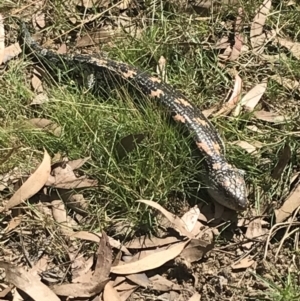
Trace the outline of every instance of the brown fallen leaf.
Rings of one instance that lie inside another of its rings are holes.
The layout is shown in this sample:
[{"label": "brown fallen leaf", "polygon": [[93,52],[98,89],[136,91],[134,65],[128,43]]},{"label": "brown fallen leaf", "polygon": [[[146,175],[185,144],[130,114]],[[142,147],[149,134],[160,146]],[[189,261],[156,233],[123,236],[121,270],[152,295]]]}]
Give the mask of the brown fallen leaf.
[{"label": "brown fallen leaf", "polygon": [[91,157],[85,157],[85,158],[69,161],[68,160],[68,165],[73,169],[71,170],[76,170],[83,166],[87,161],[91,159]]},{"label": "brown fallen leaf", "polygon": [[276,223],[280,223],[284,221],[291,216],[296,209],[300,206],[300,183],[298,183],[298,184],[295,188],[289,195],[281,207],[277,210],[275,210],[276,222]]},{"label": "brown fallen leaf", "polygon": [[162,276],[157,274],[158,275],[153,276],[150,278],[151,284],[151,288],[152,290],[161,291],[172,291],[170,290],[176,291],[180,291],[183,289],[181,285],[176,284]]},{"label": "brown fallen leaf", "polygon": [[40,105],[49,101],[49,99],[47,95],[48,94],[42,93],[38,93],[40,94],[35,95],[31,103],[29,104],[32,105]]},{"label": "brown fallen leaf", "polygon": [[75,5],[80,6],[87,8],[90,8],[103,7],[101,2],[104,2],[100,0],[76,0],[74,3]]},{"label": "brown fallen leaf", "polygon": [[[196,206],[192,208],[184,214],[181,218],[184,224],[186,229],[190,232],[192,232],[194,229],[198,220],[199,214],[200,216],[200,211],[198,206],[196,204]],[[198,235],[194,233],[192,233],[195,235]]]},{"label": "brown fallen leaf", "polygon": [[214,114],[214,116],[226,115],[230,113],[236,106],[238,103],[240,99],[242,87],[242,81],[239,75],[237,74],[236,73],[235,79],[235,83],[233,91],[230,98],[229,99],[222,107],[219,111]]},{"label": "brown fallen leaf", "polygon": [[49,176],[48,180],[45,184],[46,186],[50,186],[63,189],[76,189],[88,187],[94,187],[98,185],[98,184],[97,180],[88,179],[84,176],[80,177],[77,178],[74,173],[72,168],[69,164],[64,162],[60,162],[55,165],[56,166],[52,171],[52,175]]},{"label": "brown fallen leaf", "polygon": [[36,127],[47,131],[53,134],[54,136],[59,137],[61,136],[62,129],[59,125],[52,121],[44,118],[34,118],[27,121],[29,122],[29,123]]},{"label": "brown fallen leaf", "polygon": [[278,75],[274,75],[270,77],[274,80],[279,84],[283,86],[283,87],[292,91],[296,90],[299,91],[300,91],[300,81],[296,80],[293,80],[288,78],[282,77]]},{"label": "brown fallen leaf", "polygon": [[156,67],[156,72],[161,79],[165,82],[168,83],[168,79],[166,71],[166,62],[167,62],[164,56],[161,56]]},{"label": "brown fallen leaf", "polygon": [[105,285],[103,295],[103,301],[121,301],[121,299],[118,293],[114,287],[113,286],[111,282],[109,282]]},{"label": "brown fallen leaf", "polygon": [[22,220],[22,216],[20,215],[18,216],[17,216],[11,219],[8,224],[6,228],[4,229],[4,233],[8,233],[16,228],[21,224]]},{"label": "brown fallen leaf", "polygon": [[[231,143],[229,144],[236,145],[237,145],[243,149],[250,154],[254,154],[257,153],[257,146],[249,143],[245,141],[239,140],[238,141],[234,141]],[[264,145],[259,146],[261,147]]]},{"label": "brown fallen leaf", "polygon": [[144,273],[137,273],[139,274],[134,274],[128,275],[125,277],[133,283],[136,284],[141,287],[145,288],[149,287],[150,283],[150,281],[146,274]]},{"label": "brown fallen leaf", "polygon": [[22,203],[22,202],[36,194],[45,184],[50,174],[51,166],[51,160],[46,150],[44,152],[44,156],[43,160],[41,164],[37,169],[27,180],[15,193],[8,202],[3,209],[7,210],[16,206]]},{"label": "brown fallen leaf", "polygon": [[230,47],[230,44],[228,36],[222,36],[218,41],[217,39],[216,45],[215,43],[214,49],[227,49],[225,48]]},{"label": "brown fallen leaf", "polygon": [[232,269],[235,270],[245,269],[253,265],[256,262],[249,256],[248,256],[233,264],[231,266]]},{"label": "brown fallen leaf", "polygon": [[291,41],[278,37],[277,40],[281,46],[282,46],[288,49],[293,55],[293,56],[299,60],[300,60],[300,44],[299,42],[295,42]]},{"label": "brown fallen leaf", "polygon": [[21,53],[22,53],[21,47],[20,47],[19,43],[15,43],[1,50],[0,51],[0,65],[5,63],[9,61],[17,56]]},{"label": "brown fallen leaf", "polygon": [[65,43],[63,43],[63,45],[62,43],[58,49],[57,49],[56,53],[59,54],[66,54],[67,52],[67,47]]},{"label": "brown fallen leaf", "polygon": [[46,26],[45,17],[45,13],[44,13],[41,11],[38,12],[32,15],[32,21],[36,30],[39,29],[35,27],[37,27],[41,28],[41,29],[45,27]]},{"label": "brown fallen leaf", "polygon": [[160,238],[152,236],[153,237],[142,236],[141,237],[137,237],[130,241],[125,243],[124,246],[125,246],[130,249],[142,249],[149,248],[160,247],[178,242],[180,240],[176,237],[171,237]]},{"label": "brown fallen leaf", "polygon": [[267,82],[262,82],[254,87],[242,98],[241,103],[244,107],[246,111],[251,112],[252,112],[264,94],[266,90],[267,86]]},{"label": "brown fallen leaf", "polygon": [[39,77],[37,77],[34,73],[31,80],[32,89],[33,87],[34,92],[41,93],[43,92],[43,88],[42,83]]},{"label": "brown fallen leaf", "polygon": [[147,200],[138,200],[138,202],[140,202],[150,206],[158,210],[169,220],[171,224],[170,227],[174,228],[174,230],[176,230],[180,234],[189,238],[193,238],[194,237],[187,229],[185,224],[182,220],[182,219],[171,213],[165,209],[160,205],[157,203],[153,201]]},{"label": "brown fallen leaf", "polygon": [[247,230],[245,234],[245,237],[252,240],[254,239],[259,240],[265,239],[264,238],[265,233],[266,235],[267,229],[262,228],[262,219],[260,218],[255,218],[251,220],[247,228]]},{"label": "brown fallen leaf", "polygon": [[278,113],[261,110],[262,111],[255,111],[253,114],[257,119],[262,120],[266,122],[275,123],[282,123],[290,119],[286,117],[278,114]]},{"label": "brown fallen leaf", "polygon": [[13,284],[14,286],[23,291],[34,300],[60,301],[53,291],[40,281],[39,277],[28,272],[22,267],[17,267],[9,263],[1,261],[0,264],[0,268],[5,269],[6,278],[5,276],[6,281]]},{"label": "brown fallen leaf", "polygon": [[[72,238],[76,238],[90,241],[99,242],[101,238],[102,234],[100,233],[95,233],[84,231],[80,231],[76,232],[67,234]],[[120,250],[125,254],[130,256],[131,254],[127,248],[120,243],[120,242],[109,236],[108,237],[109,243],[111,246],[112,247],[118,250]]]},{"label": "brown fallen leaf", "polygon": [[258,53],[262,50],[266,39],[266,35],[263,32],[264,26],[268,15],[272,4],[272,0],[264,0],[264,1],[259,8],[255,16],[251,25],[250,35],[250,39],[253,50]]},{"label": "brown fallen leaf", "polygon": [[189,301],[200,301],[201,299],[201,295],[200,294],[196,292],[197,293],[192,294],[194,295],[187,300]]},{"label": "brown fallen leaf", "polygon": [[185,261],[189,263],[197,262],[198,261],[203,258],[203,257],[208,251],[212,250],[214,244],[200,239],[192,239],[180,255],[181,258]]},{"label": "brown fallen leaf", "polygon": [[85,283],[76,283],[57,285],[52,286],[52,290],[58,295],[63,296],[68,296],[84,298],[85,297],[90,297],[100,293],[104,288],[107,283],[108,283],[112,260],[112,253],[111,248],[109,244],[107,235],[102,231],[102,237],[99,243],[99,246],[97,252],[97,261],[94,273],[92,277],[89,282]]},{"label": "brown fallen leaf", "polygon": [[54,220],[55,220],[60,227],[61,230],[64,235],[69,235],[69,233],[73,233],[72,225],[68,221],[67,217],[68,215],[64,205],[63,201],[59,200],[55,200],[51,202],[52,206],[52,212]]},{"label": "brown fallen leaf", "polygon": [[138,289],[138,286],[136,286],[131,289],[123,291],[118,292],[120,297],[121,301],[125,301],[128,300],[128,299],[132,294],[134,291]]},{"label": "brown fallen leaf", "polygon": [[188,241],[182,242],[172,246],[168,249],[155,253],[145,257],[140,260],[133,262],[112,267],[111,272],[115,274],[119,274],[123,275],[143,272],[144,271],[151,270],[157,268],[161,266],[165,263],[173,259],[179,255],[185,247],[189,240]]},{"label": "brown fallen leaf", "polygon": [[228,58],[230,61],[234,61],[237,60],[240,55],[242,49],[243,43],[244,43],[242,34],[238,33],[235,35],[234,41],[235,41],[230,54]]},{"label": "brown fallen leaf", "polygon": [[5,47],[5,37],[4,22],[4,18],[2,14],[0,14],[0,51],[2,51]]}]

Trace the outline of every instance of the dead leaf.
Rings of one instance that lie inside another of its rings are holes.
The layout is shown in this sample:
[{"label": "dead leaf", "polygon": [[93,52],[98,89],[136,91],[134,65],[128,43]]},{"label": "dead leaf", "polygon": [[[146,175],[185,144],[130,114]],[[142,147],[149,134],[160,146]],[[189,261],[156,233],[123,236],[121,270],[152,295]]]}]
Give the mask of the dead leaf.
[{"label": "dead leaf", "polygon": [[57,285],[52,286],[53,291],[58,295],[63,296],[81,297],[82,298],[86,297],[90,297],[100,293],[108,282],[112,260],[112,252],[108,240],[108,238],[104,232],[102,232],[102,238],[100,239],[99,246],[97,252],[97,262],[95,267],[95,271],[92,277],[89,282],[85,283],[77,283]]},{"label": "dead leaf", "polygon": [[195,227],[198,220],[198,218],[200,214],[200,210],[198,206],[196,204],[196,206],[192,208],[184,214],[181,218],[182,222],[183,221],[188,232],[192,232]]},{"label": "dead leaf", "polygon": [[5,36],[4,23],[4,19],[2,14],[0,14],[0,52],[5,49]]},{"label": "dead leaf", "polygon": [[20,47],[19,43],[14,43],[4,49],[0,50],[0,65],[5,63],[9,61],[17,56],[21,53],[22,53],[21,47]]},{"label": "dead leaf", "polygon": [[254,87],[242,98],[241,103],[245,108],[246,111],[251,112],[252,112],[264,94],[266,90],[267,86],[267,82],[262,82]]},{"label": "dead leaf", "polygon": [[136,284],[141,287],[145,288],[149,287],[150,283],[150,281],[146,274],[144,273],[136,273],[138,274],[134,274],[128,275],[125,277],[133,283]]},{"label": "dead leaf", "polygon": [[151,284],[151,288],[152,290],[161,291],[172,291],[170,290],[176,291],[180,291],[182,290],[182,286],[175,283],[157,274],[158,275],[153,276],[150,278]]},{"label": "dead leaf", "polygon": [[74,173],[72,168],[68,163],[62,162],[60,163],[62,164],[57,164],[58,166],[53,169],[52,172],[53,175],[50,175],[47,182],[45,184],[46,186],[50,186],[63,189],[76,189],[88,187],[94,187],[98,185],[98,184],[97,180],[94,180],[88,179],[84,176],[80,177],[77,178]]},{"label": "dead leaf", "polygon": [[235,79],[235,83],[233,91],[230,98],[222,107],[219,111],[214,114],[214,116],[226,115],[230,113],[236,106],[239,101],[241,95],[242,85],[242,81],[239,75],[237,74],[236,73]]},{"label": "dead leaf", "polygon": [[0,266],[1,268],[5,269],[6,277],[7,282],[11,283],[19,289],[23,291],[34,300],[60,301],[60,299],[44,284],[40,281],[39,277],[28,272],[24,268],[15,266],[9,263],[1,261]]},{"label": "dead leaf", "polygon": [[111,272],[115,274],[119,274],[123,275],[143,272],[144,271],[151,270],[157,268],[161,266],[165,263],[173,259],[179,255],[185,247],[189,240],[188,241],[179,243],[170,247],[170,248],[150,255],[145,257],[140,260],[133,262],[112,267]]},{"label": "dead leaf", "polygon": [[220,38],[216,43],[214,47],[216,49],[227,49],[225,48],[230,47],[230,43],[228,37],[229,36],[224,36]]},{"label": "dead leaf", "polygon": [[101,0],[76,0],[75,3],[75,5],[80,6],[87,8],[103,7],[103,1]]},{"label": "dead leaf", "polygon": [[54,220],[57,222],[60,227],[63,234],[65,235],[69,235],[69,233],[73,233],[72,225],[68,222],[67,217],[68,216],[66,211],[64,203],[60,200],[55,200],[51,202],[52,206],[52,212]]},{"label": "dead leaf", "polygon": [[33,75],[31,80],[31,84],[34,90],[34,92],[40,93],[43,92],[43,89],[41,80],[34,74]]},{"label": "dead leaf", "polygon": [[54,136],[59,137],[60,137],[62,130],[60,126],[50,120],[42,118],[34,118],[27,121],[29,122],[29,123],[36,127],[47,131],[53,134]]},{"label": "dead leaf", "polygon": [[71,263],[72,275],[72,283],[85,283],[90,282],[91,278],[92,278],[93,272],[91,269],[93,267],[94,263],[94,255],[90,256],[87,260],[84,255],[85,254],[78,254],[77,250],[75,251],[71,250],[68,252]]},{"label": "dead leaf", "polygon": [[41,164],[37,169],[27,180],[15,193],[5,206],[5,210],[7,210],[16,206],[20,204],[25,200],[28,199],[37,193],[45,184],[50,174],[51,166],[51,160],[46,150],[44,152],[44,156],[43,160]]},{"label": "dead leaf", "polygon": [[4,233],[8,233],[13,230],[19,226],[22,220],[22,216],[20,215],[21,216],[17,216],[11,219],[8,224],[4,231]]},{"label": "dead leaf", "polygon": [[67,52],[67,47],[65,43],[63,43],[63,45],[62,43],[58,49],[57,49],[56,53],[59,54],[66,54]]},{"label": "dead leaf", "polygon": [[97,252],[97,262],[95,268],[95,272],[93,276],[92,281],[96,282],[100,279],[108,279],[110,273],[112,262],[112,252],[111,247],[109,242],[109,238],[103,230],[102,234],[102,238],[101,238]]},{"label": "dead leaf", "polygon": [[242,259],[236,263],[232,264],[231,267],[234,271],[235,270],[245,269],[253,265],[256,262],[249,256],[247,257],[246,257]]},{"label": "dead leaf", "polygon": [[69,161],[68,160],[68,165],[73,169],[71,170],[76,170],[83,166],[87,161],[91,159],[91,157],[85,157],[85,158]]},{"label": "dead leaf", "polygon": [[201,295],[200,294],[196,292],[196,294],[195,292],[191,298],[190,297],[188,301],[201,301]]},{"label": "dead leaf", "polygon": [[300,185],[298,182],[298,184],[296,187],[289,195],[282,206],[277,210],[275,210],[276,222],[276,223],[280,223],[284,221],[289,217],[290,217],[295,210],[300,206]]},{"label": "dead leaf", "polygon": [[141,237],[137,237],[130,241],[125,243],[124,245],[128,248],[133,249],[142,249],[149,248],[160,247],[178,242],[179,241],[177,237],[167,237],[163,238],[142,236]]},{"label": "dead leaf", "polygon": [[264,0],[264,1],[259,8],[255,16],[251,25],[250,35],[250,39],[253,50],[257,53],[261,51],[266,39],[266,35],[263,33],[263,29],[268,15],[271,7],[272,1],[270,0]]},{"label": "dead leaf", "polygon": [[129,6],[132,0],[120,0],[118,5],[116,6],[121,10],[126,10]]},{"label": "dead leaf", "polygon": [[286,117],[278,114],[274,112],[271,112],[262,110],[260,111],[255,111],[253,115],[257,118],[257,119],[262,120],[266,122],[275,123],[281,123],[285,122],[289,120],[290,119]]},{"label": "dead leaf", "polygon": [[156,67],[156,72],[161,79],[165,82],[168,83],[168,80],[166,72],[166,59],[162,56],[161,56]]},{"label": "dead leaf", "polygon": [[238,33],[236,34],[234,39],[235,41],[228,59],[231,61],[233,61],[237,60],[241,52],[243,44],[243,38],[242,34]]},{"label": "dead leaf", "polygon": [[285,88],[290,90],[293,91],[295,90],[300,91],[300,82],[296,80],[292,80],[284,77],[282,77],[278,75],[274,75],[270,77],[277,82],[277,83],[281,85]]},{"label": "dead leaf", "polygon": [[[67,234],[71,237],[90,241],[99,242],[101,238],[102,233],[95,233],[84,231],[79,231],[72,234]],[[131,254],[127,248],[120,243],[120,242],[109,236],[108,237],[109,243],[111,246],[112,247],[122,251],[123,253],[127,255],[131,255]]]},{"label": "dead leaf", "polygon": [[105,285],[103,295],[103,300],[106,301],[121,301],[121,299],[118,293],[114,288],[111,282],[109,282]]},{"label": "dead leaf", "polygon": [[38,12],[32,15],[32,20],[34,27],[38,27],[37,26],[42,29],[46,26],[45,19],[45,13],[44,13],[41,11]]},{"label": "dead leaf", "polygon": [[192,239],[180,255],[180,257],[184,259],[185,262],[191,263],[196,262],[203,258],[204,255],[213,248],[213,243],[210,243],[200,239]]},{"label": "dead leaf", "polygon": [[[254,154],[258,152],[256,151],[257,147],[245,141],[239,140],[237,141],[235,141],[229,144],[236,145],[237,145],[246,151],[250,154]],[[262,145],[261,146],[262,148]]]},{"label": "dead leaf", "polygon": [[266,229],[262,228],[262,222],[261,218],[253,218],[255,219],[251,220],[247,228],[247,230],[245,235],[249,240],[257,239],[261,240],[264,239],[264,235],[266,234]]},{"label": "dead leaf", "polygon": [[300,44],[299,42],[295,42],[291,41],[278,37],[277,40],[281,46],[282,46],[288,49],[293,55],[293,56],[299,60],[300,60]]},{"label": "dead leaf", "polygon": [[40,105],[49,101],[49,100],[48,96],[44,93],[42,93],[35,95],[35,96],[30,104],[31,105]]},{"label": "dead leaf", "polygon": [[179,232],[179,234],[180,234],[185,236],[189,238],[193,238],[194,237],[186,228],[186,226],[184,222],[178,217],[171,213],[165,209],[160,205],[157,203],[153,201],[147,200],[138,200],[138,202],[140,202],[150,206],[158,210],[169,220],[171,224],[170,227],[175,228],[173,229]]},{"label": "dead leaf", "polygon": [[131,289],[123,291],[118,292],[120,296],[121,301],[126,301],[131,295],[138,287],[139,286],[136,286]]}]

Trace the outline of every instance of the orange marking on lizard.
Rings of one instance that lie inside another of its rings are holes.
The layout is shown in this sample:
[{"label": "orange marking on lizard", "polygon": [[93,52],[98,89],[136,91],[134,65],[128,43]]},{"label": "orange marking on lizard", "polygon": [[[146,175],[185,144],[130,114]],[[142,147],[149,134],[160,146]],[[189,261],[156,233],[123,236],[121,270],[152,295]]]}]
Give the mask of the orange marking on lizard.
[{"label": "orange marking on lizard", "polygon": [[212,167],[214,170],[218,170],[222,169],[222,165],[220,163],[216,163],[212,165]]},{"label": "orange marking on lizard", "polygon": [[202,142],[196,142],[197,147],[204,152],[209,156],[212,156],[213,154],[212,150],[209,147],[206,143]]},{"label": "orange marking on lizard", "polygon": [[101,59],[97,59],[93,58],[91,61],[91,63],[95,64],[99,66],[106,66],[108,65],[107,60]]},{"label": "orange marking on lizard", "polygon": [[179,114],[177,114],[173,116],[173,118],[175,121],[185,123],[186,122],[185,118],[181,115]]},{"label": "orange marking on lizard", "polygon": [[213,143],[213,147],[216,153],[219,154],[220,154],[221,147],[220,146],[218,143]]},{"label": "orange marking on lizard", "polygon": [[153,97],[161,97],[159,96],[164,95],[164,91],[160,89],[158,89],[154,91],[154,90],[151,91],[150,96]]},{"label": "orange marking on lizard", "polygon": [[151,80],[153,82],[161,83],[161,79],[160,79],[157,77],[150,77],[149,80]]},{"label": "orange marking on lizard", "polygon": [[136,76],[137,72],[129,69],[129,70],[126,71],[128,72],[122,72],[123,77],[126,78],[132,78]]},{"label": "orange marking on lizard", "polygon": [[194,120],[194,121],[199,124],[203,126],[207,126],[207,122],[204,120],[198,117],[192,119]]},{"label": "orange marking on lizard", "polygon": [[186,107],[192,107],[192,105],[186,100],[182,98],[175,98],[174,100],[177,104],[181,104]]}]

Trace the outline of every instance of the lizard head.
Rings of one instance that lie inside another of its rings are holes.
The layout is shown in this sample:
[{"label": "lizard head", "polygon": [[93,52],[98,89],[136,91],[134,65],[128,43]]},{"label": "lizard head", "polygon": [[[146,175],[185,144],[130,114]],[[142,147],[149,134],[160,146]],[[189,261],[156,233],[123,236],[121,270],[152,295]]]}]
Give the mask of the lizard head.
[{"label": "lizard head", "polygon": [[233,210],[239,211],[243,211],[247,206],[247,192],[246,185],[244,180],[244,176],[245,172],[234,167],[226,163],[222,168],[217,170],[213,169],[210,169],[209,184],[208,192],[213,198],[215,200],[222,205]]}]

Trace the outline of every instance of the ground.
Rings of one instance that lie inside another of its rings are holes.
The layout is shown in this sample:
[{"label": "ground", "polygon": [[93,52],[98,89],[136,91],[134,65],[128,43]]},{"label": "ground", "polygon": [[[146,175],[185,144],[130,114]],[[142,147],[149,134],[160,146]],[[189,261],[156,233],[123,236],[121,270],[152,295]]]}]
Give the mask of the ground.
[{"label": "ground", "polygon": [[[299,135],[300,5],[292,1],[193,1],[189,2],[157,1],[46,1],[31,2],[24,0],[14,3],[5,0],[0,3],[2,14],[0,38],[1,61],[0,92],[1,192],[0,255],[2,272],[0,287],[2,300],[11,300],[17,293],[12,284],[38,301],[43,298],[31,295],[16,275],[38,274],[41,280],[35,280],[36,291],[42,282],[55,296],[71,300],[222,300],[298,300],[300,295],[298,238],[299,174]],[[245,171],[248,194],[248,206],[244,212],[235,212],[217,205],[208,197],[204,182],[206,171],[198,152],[184,126],[173,122],[166,109],[130,87],[117,85],[110,93],[95,93],[71,75],[71,70],[60,70],[36,60],[33,54],[25,50],[19,37],[20,19],[27,24],[34,38],[45,47],[61,53],[79,53],[98,56],[100,52],[112,59],[130,64],[161,78],[183,94],[201,109],[217,129],[225,143],[228,162]],[[118,271],[119,261],[128,256],[145,260],[125,271]],[[96,280],[104,285],[84,290]],[[77,288],[62,286],[75,283]]]}]

